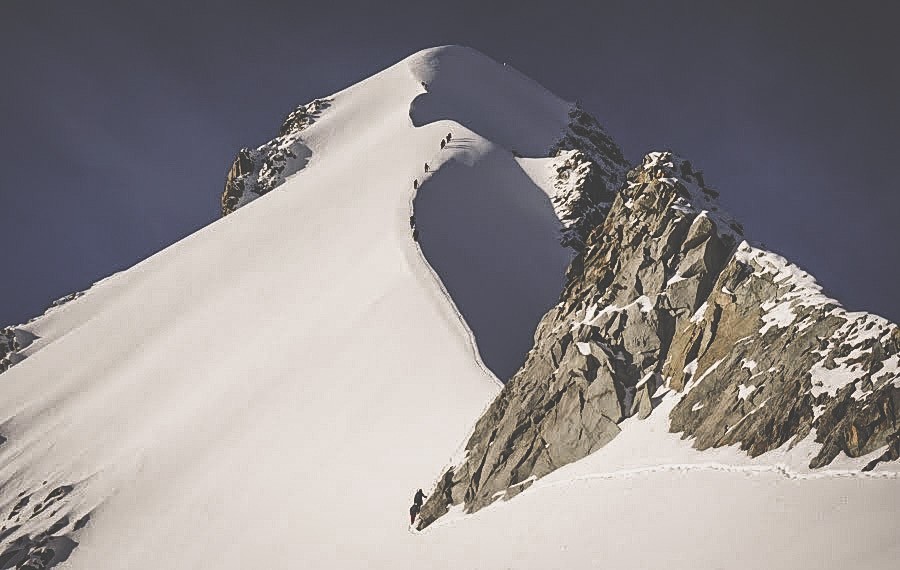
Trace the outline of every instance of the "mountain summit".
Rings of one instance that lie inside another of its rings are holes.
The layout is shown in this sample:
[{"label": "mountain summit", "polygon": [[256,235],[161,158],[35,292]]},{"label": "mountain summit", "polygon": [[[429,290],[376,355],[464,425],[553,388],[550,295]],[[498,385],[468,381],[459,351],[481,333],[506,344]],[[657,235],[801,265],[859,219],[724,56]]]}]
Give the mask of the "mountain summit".
[{"label": "mountain summit", "polygon": [[[0,334],[0,490],[0,568],[118,568],[477,567],[673,567],[830,567],[852,559],[886,567],[895,560],[898,498],[898,328],[875,315],[848,313],[822,294],[811,277],[778,256],[750,245],[695,165],[668,152],[651,153],[633,168],[595,118],[507,66],[465,47],[447,46],[422,51],[353,86],[295,108],[269,143],[240,150],[226,177],[220,220],[127,270],[57,303],[42,316]],[[736,543],[747,537],[773,546],[735,562]],[[407,508],[420,486],[428,495],[411,528]],[[702,529],[703,541],[692,540],[682,529]],[[816,516],[824,508],[841,510],[835,517]]]}]

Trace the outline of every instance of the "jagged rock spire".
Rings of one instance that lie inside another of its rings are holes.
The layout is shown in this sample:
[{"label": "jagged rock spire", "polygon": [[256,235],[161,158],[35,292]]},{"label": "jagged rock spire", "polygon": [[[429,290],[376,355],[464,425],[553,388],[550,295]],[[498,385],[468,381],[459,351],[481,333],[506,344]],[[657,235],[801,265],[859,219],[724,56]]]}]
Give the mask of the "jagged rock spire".
[{"label": "jagged rock spire", "polygon": [[570,266],[561,302],[547,313],[539,325],[527,361],[482,416],[467,443],[464,459],[444,473],[422,510],[418,527],[428,526],[452,505],[463,504],[469,513],[501,498],[510,498],[547,473],[596,451],[618,435],[622,418],[651,415],[663,391],[678,391],[680,400],[671,413],[671,430],[693,437],[698,448],[737,444],[754,456],[812,436],[823,447],[810,464],[814,469],[830,463],[841,451],[855,458],[887,445],[887,452],[870,464],[900,458],[900,331],[896,325],[867,313],[849,313],[824,295],[811,277],[775,254],[752,247],[744,240],[742,226],[718,207],[717,195],[691,163],[668,152],[654,152],[631,171],[604,219],[587,236],[582,250]]}]

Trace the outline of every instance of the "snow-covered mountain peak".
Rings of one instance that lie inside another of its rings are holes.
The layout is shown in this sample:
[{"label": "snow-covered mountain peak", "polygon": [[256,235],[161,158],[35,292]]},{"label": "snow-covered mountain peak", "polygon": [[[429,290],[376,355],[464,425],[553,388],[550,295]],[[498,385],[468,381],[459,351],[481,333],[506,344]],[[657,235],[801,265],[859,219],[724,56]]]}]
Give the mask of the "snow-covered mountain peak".
[{"label": "snow-covered mountain peak", "polygon": [[414,124],[418,126],[440,120],[452,120],[505,148],[525,156],[546,156],[551,145],[563,135],[569,122],[568,114],[572,106],[510,66],[499,63],[473,49],[459,46],[448,46],[422,51],[405,61],[414,77],[425,86],[427,93],[421,95],[412,105],[410,114]]},{"label": "snow-covered mountain peak", "polygon": [[[585,153],[612,144],[597,128],[572,127],[574,108],[510,68],[463,48],[439,48],[418,54],[335,94],[302,105],[289,114],[273,141],[239,153],[228,175],[223,201],[223,218],[35,320],[3,332],[1,357],[13,364],[0,383],[0,479],[6,481],[0,501],[12,525],[0,531],[0,555],[21,564],[44,557],[55,564],[70,554],[49,538],[83,541],[70,558],[75,568],[208,567],[230,568],[296,566],[277,555],[277,546],[303,536],[309,566],[340,567],[328,545],[334,532],[359,538],[359,547],[397,542],[412,561],[416,547],[396,517],[409,489],[427,484],[499,389],[499,382],[519,366],[532,343],[535,323],[557,299],[573,251],[559,244],[563,227],[554,209],[557,175],[546,168],[564,140],[596,141]],[[625,165],[615,155],[598,176],[598,188],[609,191]],[[122,531],[141,540],[120,540]]]},{"label": "snow-covered mountain peak", "polygon": [[[734,504],[708,500],[710,493],[737,495],[741,512],[792,505],[810,518],[825,498],[849,497],[855,522],[869,514],[866,500],[897,505],[895,460],[900,454],[896,415],[900,331],[889,323],[810,303],[817,289],[785,263],[739,243],[743,238],[694,167],[670,153],[653,153],[633,170],[600,124],[581,107],[567,103],[518,72],[469,48],[446,46],[424,50],[340,92],[301,105],[288,115],[272,142],[238,152],[223,195],[223,218],[28,323],[0,331],[0,384],[0,566],[43,570],[63,562],[73,569],[216,568],[578,567],[604,559],[619,567],[713,567],[709,544],[726,544],[745,531],[792,537],[764,568],[807,557],[837,530],[855,550],[868,556],[896,534],[883,522],[829,526],[799,537],[777,517],[733,517]],[[671,540],[683,559],[646,547],[644,529],[685,525],[673,502],[705,529],[698,547],[657,532],[652,541]],[[698,449],[733,445],[727,464],[712,467]],[[827,495],[803,485],[803,500],[797,499],[796,478],[821,476]],[[842,481],[812,470],[838,462],[854,468]],[[430,492],[418,516],[408,505],[418,487]],[[642,541],[620,555],[608,545],[636,537]],[[455,504],[481,512],[460,521]],[[860,466],[877,472],[860,486]],[[600,516],[618,499],[617,517]],[[683,472],[674,495],[671,471]],[[515,502],[493,504],[528,489]],[[775,466],[771,454],[794,463]]]},{"label": "snow-covered mountain peak", "polygon": [[[221,208],[225,215],[274,189],[291,176],[303,171],[309,161],[327,153],[332,160],[354,150],[359,136],[378,129],[388,110],[405,113],[415,127],[435,128],[436,140],[455,128],[476,135],[465,145],[454,145],[457,158],[465,159],[471,149],[489,144],[503,149],[519,158],[547,157],[563,151],[579,149],[597,166],[595,184],[603,187],[594,193],[608,201],[622,181],[628,166],[620,150],[596,120],[577,106],[561,99],[536,82],[506,64],[499,63],[473,49],[460,46],[442,46],[421,51],[357,84],[331,96],[301,105],[286,118],[278,137],[260,147],[239,152],[228,174]],[[582,223],[578,229],[583,234],[587,223]],[[580,209],[588,213],[592,203]]]}]

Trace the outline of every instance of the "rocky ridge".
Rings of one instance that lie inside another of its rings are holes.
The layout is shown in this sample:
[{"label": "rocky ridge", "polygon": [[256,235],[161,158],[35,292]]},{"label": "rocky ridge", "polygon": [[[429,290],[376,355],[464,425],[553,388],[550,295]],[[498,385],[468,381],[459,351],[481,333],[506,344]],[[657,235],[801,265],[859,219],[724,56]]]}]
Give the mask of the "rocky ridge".
[{"label": "rocky ridge", "polygon": [[310,149],[302,143],[301,132],[316,120],[331,104],[330,99],[316,99],[311,102],[298,107],[287,116],[283,122],[277,137],[255,149],[244,148],[239,151],[227,173],[225,187],[221,197],[221,208],[222,216],[226,216],[242,206],[267,193],[284,182],[286,178],[305,167],[311,155]]},{"label": "rocky ridge", "polygon": [[[605,218],[617,190],[622,184],[629,165],[620,149],[594,117],[575,104],[571,108],[567,127],[550,149],[548,156],[557,158],[554,164],[557,174],[556,193],[552,200],[555,211],[563,223],[561,241],[564,246],[579,250],[591,229]],[[297,108],[286,117],[276,138],[255,149],[244,148],[239,151],[226,176],[225,188],[221,197],[222,216],[226,216],[242,206],[282,185],[287,177],[301,170],[308,162],[311,152],[302,142],[301,133],[332,105],[330,99],[317,99]]]},{"label": "rocky ridge", "polygon": [[617,190],[622,184],[629,166],[620,149],[596,120],[576,104],[569,112],[570,120],[566,130],[550,150],[549,156],[555,157],[554,168],[556,173],[555,194],[551,200],[555,211],[563,224],[561,243],[578,251],[584,247],[585,240],[592,229],[601,223],[609,211]]},{"label": "rocky ridge", "polygon": [[14,326],[8,326],[0,329],[0,374],[25,358],[20,351],[27,347],[29,343],[25,331]]},{"label": "rocky ridge", "polygon": [[[4,372],[25,358],[24,349],[28,348],[37,338],[33,333],[24,328],[24,324],[2,327],[0,331],[0,373]],[[86,293],[82,291],[69,294],[53,301],[44,314],[57,308],[82,296]],[[26,323],[30,323],[41,317],[35,317]]]},{"label": "rocky ridge", "polygon": [[678,392],[680,400],[670,414],[670,429],[692,439],[698,449],[737,444],[753,456],[812,437],[822,448],[810,465],[813,469],[826,465],[842,452],[855,458],[885,447],[885,452],[866,467],[900,456],[900,333],[897,326],[872,314],[848,312],[823,294],[811,276],[774,254],[746,243],[741,225],[717,207],[717,194],[689,162],[664,151],[647,155],[639,167],[631,170],[602,222],[593,228],[570,267],[560,303],[545,315],[535,332],[535,344],[523,366],[478,421],[459,461],[446,470],[422,510],[416,526],[424,529],[456,504],[471,513],[501,498],[511,498],[541,476],[600,449],[620,432],[619,423],[629,416],[648,417],[668,389]]}]

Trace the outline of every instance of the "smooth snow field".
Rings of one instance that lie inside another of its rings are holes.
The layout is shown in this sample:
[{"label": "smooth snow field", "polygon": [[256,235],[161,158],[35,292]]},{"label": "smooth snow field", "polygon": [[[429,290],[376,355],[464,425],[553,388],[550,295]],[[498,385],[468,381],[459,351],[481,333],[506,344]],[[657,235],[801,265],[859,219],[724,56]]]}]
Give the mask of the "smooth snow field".
[{"label": "smooth snow field", "polygon": [[[522,568],[895,568],[900,555],[900,478],[844,475],[804,478],[737,459],[725,468],[705,467],[688,444],[665,432],[665,415],[655,413],[644,426],[629,425],[610,447],[551,475],[516,497],[466,517],[454,512],[420,534],[409,530],[408,509],[416,488],[430,489],[506,378],[521,364],[540,316],[557,301],[571,253],[559,246],[559,225],[547,196],[551,190],[528,176],[509,152],[511,145],[528,158],[542,157],[566,126],[569,105],[521,74],[464,47],[427,49],[333,96],[331,106],[300,137],[311,152],[308,164],[282,186],[128,270],[102,281],[85,294],[25,326],[39,338],[28,349],[28,357],[0,377],[0,516],[3,520],[25,494],[34,497],[28,510],[53,489],[71,484],[72,492],[19,528],[0,530],[0,552],[19,536],[44,530],[59,519],[71,530],[87,513],[90,521],[73,536],[79,544],[59,569]],[[413,242],[409,219],[414,201],[419,242]],[[449,131],[454,140],[442,151],[438,143]]]}]

